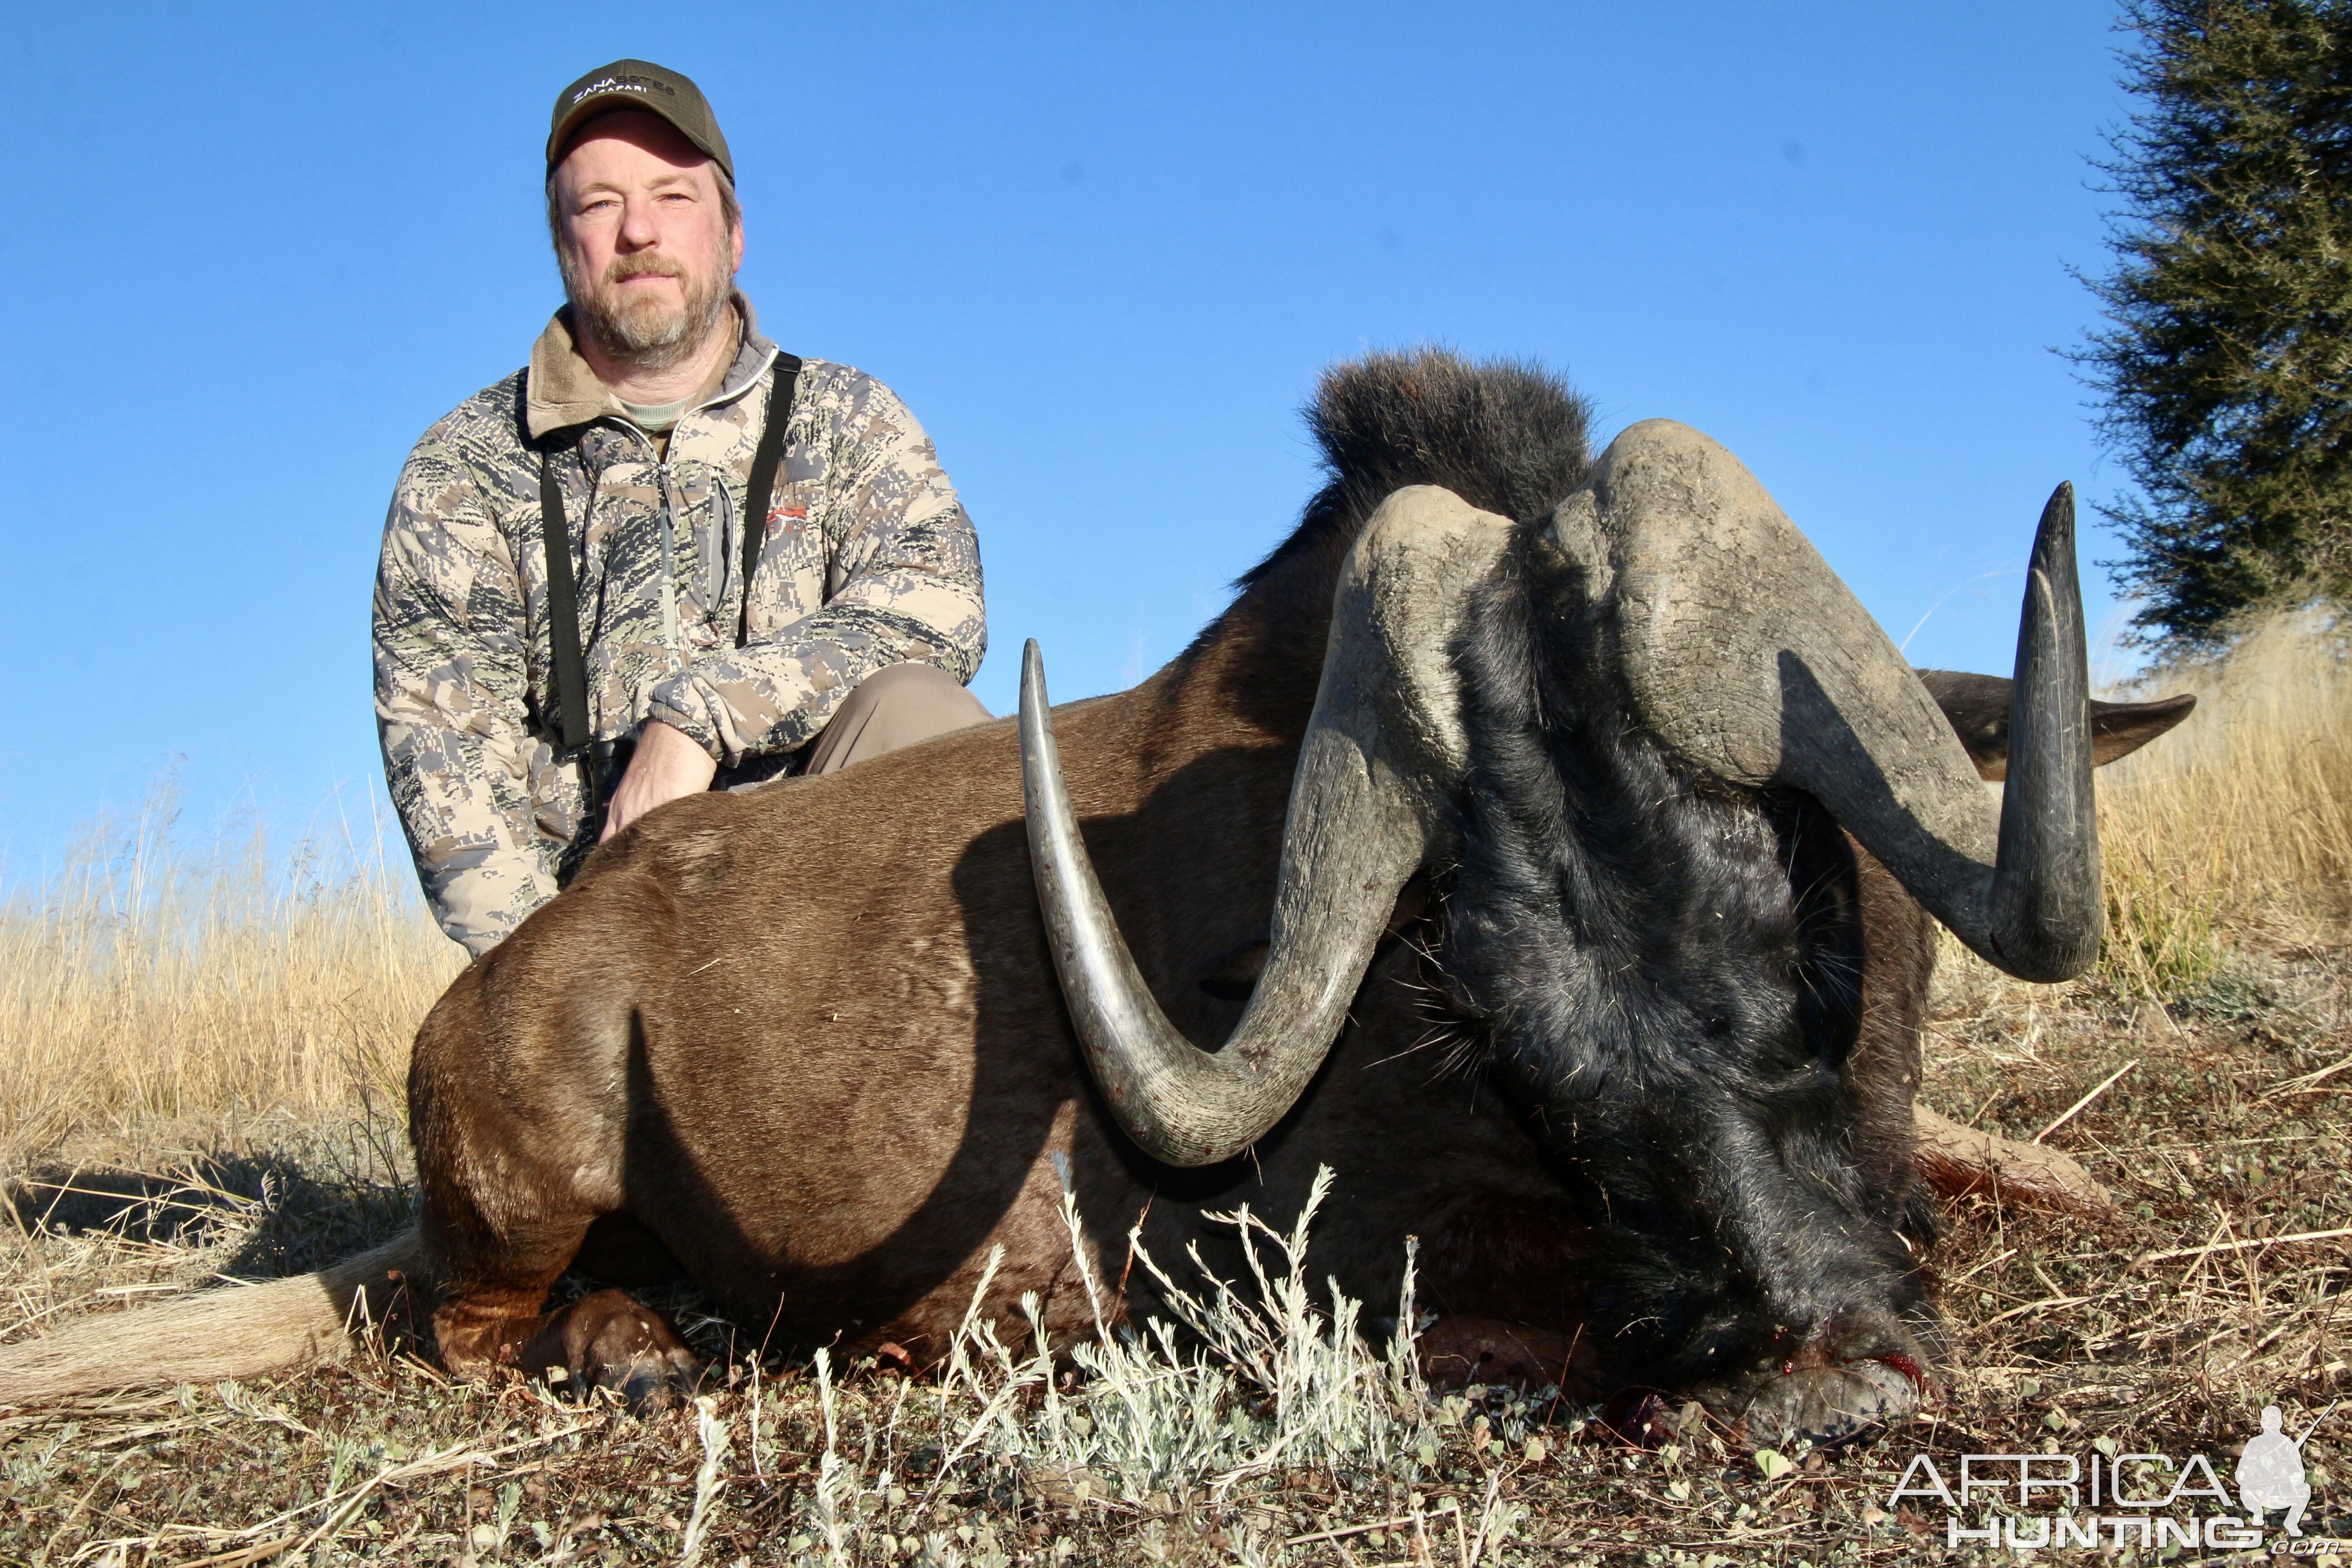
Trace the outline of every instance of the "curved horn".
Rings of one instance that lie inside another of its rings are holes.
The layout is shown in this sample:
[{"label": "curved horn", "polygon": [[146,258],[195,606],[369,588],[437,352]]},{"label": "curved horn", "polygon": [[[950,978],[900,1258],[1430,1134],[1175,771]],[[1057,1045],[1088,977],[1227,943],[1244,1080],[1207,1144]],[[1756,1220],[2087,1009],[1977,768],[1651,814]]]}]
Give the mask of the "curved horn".
[{"label": "curved horn", "polygon": [[2072,489],[2061,484],[2043,512],[2030,564],[2013,689],[2009,778],[1998,815],[1949,723],[1885,634],[1737,458],[1700,433],[1665,420],[1632,426],[1596,464],[1592,482],[1555,514],[1554,538],[1613,580],[1627,679],[1646,723],[1673,750],[1721,778],[1749,784],[1782,784],[1810,792],[1940,921],[1988,962],[2022,979],[2054,982],[2082,972],[2096,956],[2104,924],[2087,704],[2087,658],[2074,557]]},{"label": "curved horn", "polygon": [[1024,791],[1032,865],[1055,967],[1087,1063],[1119,1125],[1150,1156],[1175,1165],[1212,1164],[1244,1151],[1295,1104],[1338,1035],[1400,889],[1443,842],[1441,801],[1466,758],[1446,650],[1470,585],[1491,567],[1509,525],[1433,487],[1412,487],[1385,501],[1354,545],[1339,585],[1320,684],[1293,782],[1265,968],[1232,1039],[1214,1054],[1198,1049],[1165,1019],[1121,938],[1083,845],[1059,764],[1036,644],[1025,647],[1020,714]]}]

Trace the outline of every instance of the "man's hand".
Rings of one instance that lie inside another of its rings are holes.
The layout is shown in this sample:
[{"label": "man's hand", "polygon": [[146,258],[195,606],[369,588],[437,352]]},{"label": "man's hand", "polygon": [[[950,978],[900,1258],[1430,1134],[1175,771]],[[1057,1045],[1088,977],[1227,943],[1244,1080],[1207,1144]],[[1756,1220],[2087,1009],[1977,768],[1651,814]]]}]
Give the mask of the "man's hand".
[{"label": "man's hand", "polygon": [[707,791],[715,774],[716,763],[701,746],[677,729],[658,721],[648,721],[642,728],[625,773],[608,805],[600,842],[608,839],[636,818],[672,800]]}]

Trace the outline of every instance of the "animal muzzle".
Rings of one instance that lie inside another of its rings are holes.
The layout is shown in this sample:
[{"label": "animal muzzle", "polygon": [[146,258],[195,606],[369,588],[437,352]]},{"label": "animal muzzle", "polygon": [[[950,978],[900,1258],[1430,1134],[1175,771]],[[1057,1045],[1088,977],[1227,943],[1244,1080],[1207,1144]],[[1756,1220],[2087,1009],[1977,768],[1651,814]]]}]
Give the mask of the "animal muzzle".
[{"label": "animal muzzle", "polygon": [[1837,1316],[1789,1353],[1772,1353],[1740,1378],[1726,1384],[1702,1384],[1691,1390],[1716,1417],[1756,1446],[1780,1447],[1800,1440],[1819,1444],[1842,1442],[1874,1427],[1897,1424],[1913,1415],[1934,1393],[1929,1369],[1935,1354],[1911,1330],[1883,1309],[1861,1308]]},{"label": "animal muzzle", "polygon": [[[2076,974],[2095,957],[2103,927],[2083,616],[2074,569],[2072,489],[2062,485],[2044,511],[2032,558],[2018,651],[2007,789],[1998,814],[1952,729],[1891,642],[1745,468],[1705,435],[1669,421],[1645,421],[1621,435],[1532,543],[1573,560],[1591,600],[1606,607],[1638,724],[1687,766],[1729,784],[1808,791],[1963,942],[2008,973],[2042,982]],[[1055,752],[1039,651],[1025,649],[1021,707],[1023,764],[1033,866],[1054,960],[1087,1060],[1119,1124],[1150,1156],[1181,1166],[1211,1163],[1242,1152],[1290,1109],[1336,1038],[1399,891],[1414,872],[1444,864],[1454,849],[1448,804],[1468,764],[1452,651],[1478,584],[1496,569],[1515,525],[1433,487],[1409,487],[1383,502],[1355,542],[1337,588],[1326,658],[1288,807],[1267,962],[1242,1021],[1223,1050],[1202,1051],[1169,1025],[1128,952],[1088,861]]]}]

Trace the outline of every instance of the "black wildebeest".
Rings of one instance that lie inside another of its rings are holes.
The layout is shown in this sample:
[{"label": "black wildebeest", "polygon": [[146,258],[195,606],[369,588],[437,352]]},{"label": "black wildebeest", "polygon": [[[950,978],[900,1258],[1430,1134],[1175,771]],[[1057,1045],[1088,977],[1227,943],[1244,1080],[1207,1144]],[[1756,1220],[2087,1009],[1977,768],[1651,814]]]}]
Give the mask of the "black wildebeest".
[{"label": "black wildebeest", "polygon": [[424,1286],[442,1361],[462,1373],[509,1367],[648,1394],[689,1365],[668,1325],[616,1289],[550,1308],[550,1289],[574,1265],[607,1279],[677,1267],[772,1342],[933,1343],[961,1314],[992,1242],[1005,1247],[996,1304],[1038,1290],[1054,1327],[1086,1321],[1056,1206],[1066,1171],[1098,1237],[1143,1218],[1145,1245],[1170,1258],[1238,1194],[1277,1212],[1327,1163],[1344,1184],[1317,1238],[1314,1268],[1365,1300],[1393,1292],[1407,1234],[1423,1237],[1425,1297],[1447,1314],[1572,1336],[1578,1380],[1692,1389],[1758,1434],[1834,1436],[1911,1407],[1930,1360],[1934,1321],[1914,1252],[1910,1114],[1932,915],[2011,973],[2056,979],[2095,953],[2101,918],[2079,606],[2063,492],[2036,543],[2000,820],[1930,693],[1741,467],[1696,432],[1654,421],[1588,459],[1583,404],[1540,373],[1430,353],[1378,356],[1328,374],[1312,414],[1332,479],[1187,652],[1135,690],[1063,709],[1046,735],[1034,661],[1028,713],[823,777],[668,805],[598,851],[574,886],[455,982],[417,1036],[410,1098],[424,1214],[416,1232],[324,1275],[189,1300],[0,1352],[0,1400],[90,1384],[247,1373],[333,1349],[356,1296]]}]

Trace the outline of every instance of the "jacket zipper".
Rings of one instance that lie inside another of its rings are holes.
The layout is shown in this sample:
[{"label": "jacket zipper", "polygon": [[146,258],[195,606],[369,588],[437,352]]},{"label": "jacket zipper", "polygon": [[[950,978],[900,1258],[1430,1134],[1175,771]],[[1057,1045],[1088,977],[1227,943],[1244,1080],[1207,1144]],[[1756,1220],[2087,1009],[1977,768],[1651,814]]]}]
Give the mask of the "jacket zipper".
[{"label": "jacket zipper", "polygon": [[[661,537],[663,547],[662,603],[665,646],[674,672],[682,668],[676,592],[676,510],[670,468],[666,454],[655,448],[651,437],[633,423],[622,421],[655,459],[662,496]],[[717,596],[722,607],[725,600],[725,580],[740,551],[740,538],[731,552],[723,534],[719,542],[721,575]],[[716,394],[710,398],[681,413],[678,423],[670,427],[673,442],[682,420],[728,399]],[[746,395],[755,382],[772,368],[778,353],[772,349],[737,398]],[[750,526],[740,507],[731,505],[729,510],[737,520],[739,529]],[[583,546],[584,555],[587,527],[583,516]],[[748,601],[750,584],[740,585],[744,597]],[[595,489],[592,484],[589,500],[592,510]]]}]

